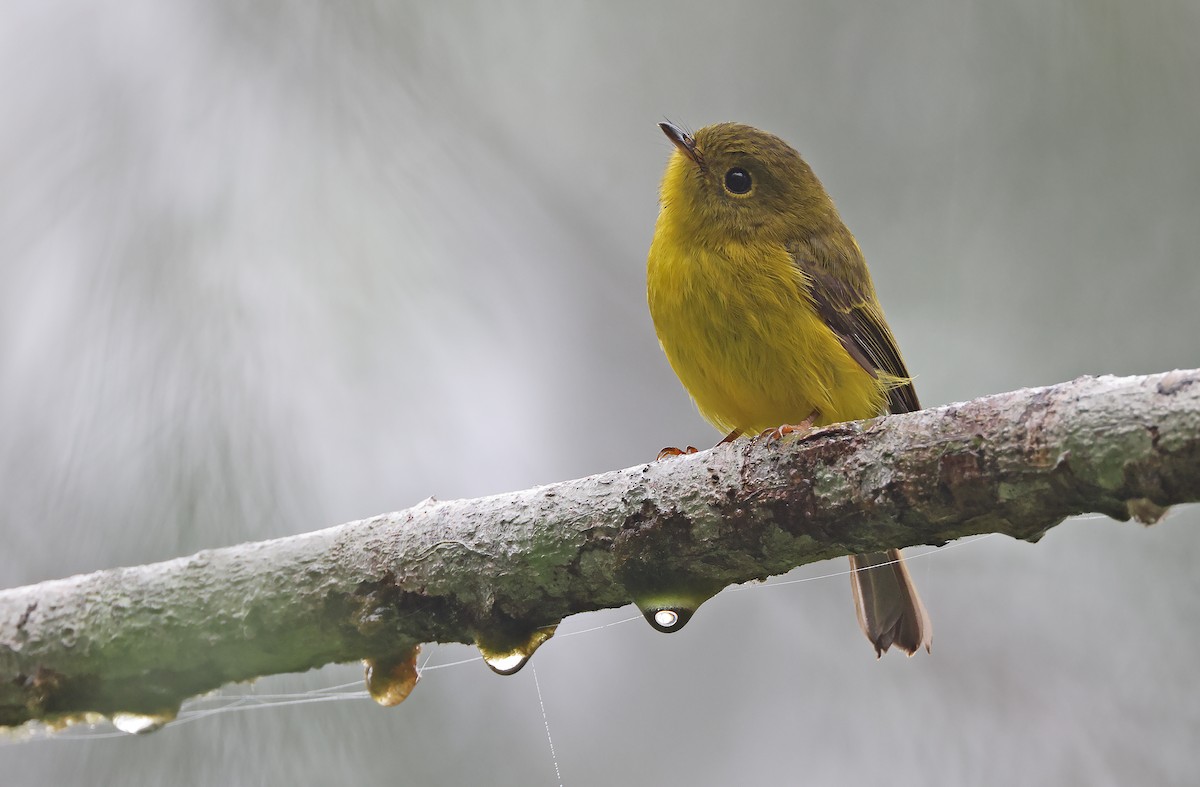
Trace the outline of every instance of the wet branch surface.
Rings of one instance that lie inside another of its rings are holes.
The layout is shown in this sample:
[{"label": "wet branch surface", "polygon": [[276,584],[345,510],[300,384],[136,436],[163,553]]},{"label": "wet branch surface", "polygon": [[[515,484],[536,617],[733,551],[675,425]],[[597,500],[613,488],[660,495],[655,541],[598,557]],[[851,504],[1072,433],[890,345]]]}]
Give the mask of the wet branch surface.
[{"label": "wet branch surface", "polygon": [[701,600],[730,584],[763,578],[832,557],[996,532],[1032,541],[1068,516],[1090,511],[1152,523],[1171,505],[1200,500],[1200,369],[1147,376],[1085,378],[897,416],[834,426],[775,442],[743,440],[705,452],[542,487],[473,500],[426,501],[410,509],[297,536],[212,550],[152,565],[107,570],[0,592],[0,727],[35,721],[55,723],[120,712],[170,716],[182,700],[230,682],[367,658],[392,665],[420,642],[474,642],[495,653],[517,649],[567,615],[637,602],[645,609],[664,597]]}]

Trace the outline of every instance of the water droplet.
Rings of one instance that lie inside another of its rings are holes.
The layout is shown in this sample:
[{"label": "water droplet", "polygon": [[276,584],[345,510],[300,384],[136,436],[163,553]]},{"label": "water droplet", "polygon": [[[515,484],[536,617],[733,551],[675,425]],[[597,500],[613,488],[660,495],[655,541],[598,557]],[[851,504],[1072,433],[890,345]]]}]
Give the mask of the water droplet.
[{"label": "water droplet", "polygon": [[646,620],[655,630],[666,633],[674,633],[683,628],[691,619],[700,605],[712,595],[699,592],[674,592],[670,593],[659,593],[634,600]]},{"label": "water droplet", "polygon": [[552,625],[539,628],[523,643],[515,647],[500,649],[495,649],[482,643],[477,642],[477,646],[488,666],[495,672],[502,675],[512,675],[519,671],[529,660],[538,648],[554,635],[557,625]]},{"label": "water droplet", "polygon": [[655,607],[642,610],[644,617],[651,626],[660,632],[671,633],[678,631],[684,627],[694,614],[694,610],[680,607]]},{"label": "water droplet", "polygon": [[366,686],[371,697],[379,704],[386,707],[392,707],[404,701],[418,682],[420,676],[416,664],[420,649],[420,645],[416,645],[405,655],[395,659],[364,659]]},{"label": "water droplet", "polygon": [[499,674],[506,675],[511,675],[520,670],[528,660],[529,656],[519,651],[511,651],[503,654],[484,655],[485,661],[489,667]]},{"label": "water droplet", "polygon": [[146,714],[126,712],[114,713],[111,717],[111,723],[120,731],[131,734],[147,734],[158,730],[176,718],[176,711],[166,711],[161,713]]}]

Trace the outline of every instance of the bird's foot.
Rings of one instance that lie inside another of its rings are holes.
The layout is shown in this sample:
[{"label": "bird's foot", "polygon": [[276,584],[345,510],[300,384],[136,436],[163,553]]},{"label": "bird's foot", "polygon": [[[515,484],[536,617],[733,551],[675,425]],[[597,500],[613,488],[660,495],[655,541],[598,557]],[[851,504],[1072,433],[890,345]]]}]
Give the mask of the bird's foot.
[{"label": "bird's foot", "polygon": [[671,457],[697,453],[699,449],[689,445],[686,449],[682,449],[675,447],[668,447],[661,449],[656,458],[656,461],[660,461],[666,458]]},{"label": "bird's foot", "polygon": [[812,430],[819,414],[815,411],[799,424],[783,424],[773,429],[768,429],[759,434],[759,438],[765,439],[769,443],[781,439],[786,435],[795,434],[805,435]]}]

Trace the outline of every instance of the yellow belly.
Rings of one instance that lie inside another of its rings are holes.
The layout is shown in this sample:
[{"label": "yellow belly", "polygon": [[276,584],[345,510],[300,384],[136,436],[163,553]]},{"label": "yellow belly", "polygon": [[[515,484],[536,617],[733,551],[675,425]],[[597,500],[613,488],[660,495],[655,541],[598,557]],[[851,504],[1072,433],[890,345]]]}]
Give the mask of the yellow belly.
[{"label": "yellow belly", "polygon": [[648,259],[648,300],[658,338],[676,374],[695,401],[702,415],[719,429],[756,433],[787,423],[799,423],[815,412],[817,425],[871,417],[885,411],[887,384],[871,376],[851,357],[816,312],[805,286],[803,274],[783,247],[728,246],[718,251],[688,244],[660,223]]}]

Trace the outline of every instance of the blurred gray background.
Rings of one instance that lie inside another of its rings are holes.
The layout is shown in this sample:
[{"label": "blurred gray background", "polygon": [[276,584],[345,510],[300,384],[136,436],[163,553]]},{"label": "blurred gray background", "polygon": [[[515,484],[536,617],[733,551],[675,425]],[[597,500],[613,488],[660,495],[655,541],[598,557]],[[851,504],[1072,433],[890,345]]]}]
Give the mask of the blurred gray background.
[{"label": "blurred gray background", "polygon": [[[0,13],[0,587],[168,558],[210,547],[297,533],[438,498],[479,496],[641,463],[665,446],[715,442],[662,358],[644,304],[644,263],[669,144],[654,125],[665,117],[693,127],[734,119],[772,130],[796,145],[823,180],[864,249],[885,307],[928,406],[1095,373],[1139,374],[1200,365],[1200,5],[1191,0],[919,0],[907,3],[548,3],[505,6],[489,3],[11,2]],[[875,658],[856,626],[846,577],[721,594],[679,635],[661,636],[638,620],[567,638],[561,635],[636,615],[631,608],[571,618],[533,661],[564,784],[1186,784],[1200,766],[1200,691],[1193,662],[1200,638],[1200,508],[1184,508],[1153,529],[1098,518],[1066,524],[1034,546],[996,536],[911,561],[937,631],[933,656]],[[0,747],[0,772],[8,785],[557,784],[532,669],[501,679],[476,662],[430,672],[403,706],[384,710],[361,698],[231,710],[136,738],[84,732]],[[359,679],[353,664],[226,690],[290,696]],[[471,657],[466,646],[429,646],[430,666]],[[844,560],[798,570],[792,578],[844,571]]]}]

